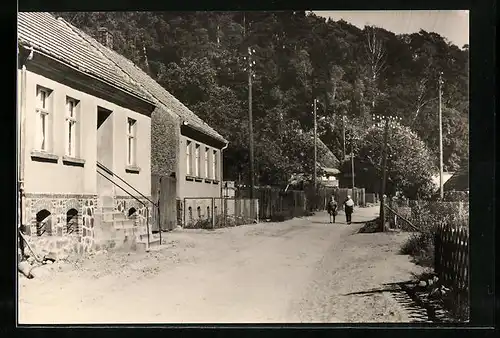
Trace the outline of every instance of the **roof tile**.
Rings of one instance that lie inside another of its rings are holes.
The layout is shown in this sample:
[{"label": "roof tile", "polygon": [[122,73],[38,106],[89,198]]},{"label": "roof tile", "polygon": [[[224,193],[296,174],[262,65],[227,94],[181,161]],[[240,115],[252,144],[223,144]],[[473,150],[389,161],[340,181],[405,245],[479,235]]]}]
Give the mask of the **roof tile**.
[{"label": "roof tile", "polygon": [[85,73],[92,75],[125,91],[146,101],[150,101],[148,94],[138,85],[130,81],[130,78],[100,52],[72,29],[70,25],[63,20],[58,20],[49,13],[31,12],[22,12],[18,14],[18,41],[22,44],[31,46],[36,50],[40,51],[58,60],[63,63],[74,67]]},{"label": "roof tile", "polygon": [[111,49],[103,45],[93,38],[83,32],[74,26],[70,26],[74,32],[78,34],[89,43],[101,52],[131,78],[143,88],[146,92],[152,96],[154,101],[164,106],[166,110],[174,113],[187,122],[196,129],[222,142],[227,142],[223,137],[176,98],[145,72],[128,59]]}]

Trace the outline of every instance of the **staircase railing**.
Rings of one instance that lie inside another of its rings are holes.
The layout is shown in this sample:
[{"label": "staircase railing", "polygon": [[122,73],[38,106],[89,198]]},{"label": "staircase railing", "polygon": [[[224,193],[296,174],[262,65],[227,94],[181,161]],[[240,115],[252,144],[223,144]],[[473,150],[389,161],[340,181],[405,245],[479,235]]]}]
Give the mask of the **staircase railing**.
[{"label": "staircase railing", "polygon": [[[141,197],[146,200],[150,203],[157,208],[157,218],[159,234],[160,243],[162,243],[160,221],[161,223],[160,216],[159,203],[154,202],[131,185],[118,175],[98,161],[96,161],[97,167],[101,169],[111,176],[117,178]],[[147,241],[147,249],[150,245],[149,217],[149,209],[148,205],[141,200],[136,196],[131,193],[123,187],[102,173],[98,171],[99,174],[115,185],[137,201],[145,207],[146,211],[146,219]]]}]

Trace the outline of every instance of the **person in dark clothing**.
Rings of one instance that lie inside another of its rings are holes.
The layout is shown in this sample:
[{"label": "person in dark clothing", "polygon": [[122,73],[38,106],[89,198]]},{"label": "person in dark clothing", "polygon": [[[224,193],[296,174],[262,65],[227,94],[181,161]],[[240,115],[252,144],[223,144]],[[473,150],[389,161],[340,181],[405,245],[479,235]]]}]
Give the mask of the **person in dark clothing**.
[{"label": "person in dark clothing", "polygon": [[329,222],[331,223],[335,223],[335,217],[337,214],[337,203],[335,200],[333,195],[332,195],[330,200],[327,205],[327,211],[329,215]]},{"label": "person in dark clothing", "polygon": [[353,199],[352,201],[351,196],[347,196],[347,198],[344,203],[344,207],[346,218],[346,220],[347,224],[351,224],[351,217],[353,212],[354,204]]}]

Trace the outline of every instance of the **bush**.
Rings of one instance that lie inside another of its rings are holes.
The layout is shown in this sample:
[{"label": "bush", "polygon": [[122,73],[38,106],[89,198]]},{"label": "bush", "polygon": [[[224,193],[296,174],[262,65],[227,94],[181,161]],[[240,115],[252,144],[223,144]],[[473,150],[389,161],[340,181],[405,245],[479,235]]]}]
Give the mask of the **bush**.
[{"label": "bush", "polygon": [[279,212],[272,215],[271,216],[271,222],[282,222],[291,219],[292,217],[289,212]]},{"label": "bush", "polygon": [[377,219],[371,220],[366,222],[363,227],[362,226],[358,232],[359,233],[373,233],[380,232],[380,226],[381,222],[380,217],[375,218]]},{"label": "bush", "polygon": [[401,253],[406,255],[410,255],[415,263],[422,266],[427,267],[434,267],[434,236],[432,232],[421,232],[423,233],[411,234],[409,238],[403,245],[401,249]]},{"label": "bush", "polygon": [[211,219],[202,219],[200,218],[194,222],[190,222],[187,224],[185,228],[190,229],[213,229]]}]

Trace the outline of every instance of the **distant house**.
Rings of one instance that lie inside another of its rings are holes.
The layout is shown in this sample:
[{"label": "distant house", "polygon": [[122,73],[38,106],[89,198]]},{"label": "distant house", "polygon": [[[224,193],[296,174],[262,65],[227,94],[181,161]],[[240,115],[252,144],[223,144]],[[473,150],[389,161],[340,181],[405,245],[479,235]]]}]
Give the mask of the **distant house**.
[{"label": "distant house", "polygon": [[[317,168],[317,179],[319,183],[325,186],[334,187],[338,187],[338,175],[340,174],[340,170],[338,169],[339,163],[337,158],[319,137],[317,140],[317,160],[316,164]],[[311,178],[311,175],[308,173],[298,173],[300,174],[295,174],[290,178],[289,183],[292,185],[297,185]],[[311,143],[314,143],[314,138],[311,132],[305,134],[310,136]]]},{"label": "distant house", "polygon": [[[440,178],[439,174],[437,175],[433,175],[432,177],[432,181],[434,185],[436,190],[439,190],[440,184]],[[445,183],[455,174],[452,172],[444,172],[443,175],[443,184],[447,184]],[[444,185],[443,188],[444,190]]]},{"label": "distant house", "polygon": [[461,168],[454,173],[444,184],[443,189],[445,192],[458,191],[469,191],[469,171],[468,166],[464,166],[466,167]]},{"label": "distant house", "polygon": [[[20,123],[19,132],[19,174],[21,202],[21,230],[44,250],[67,250],[88,251],[98,242],[105,242],[117,233],[115,220],[120,217],[121,226],[135,228],[137,217],[145,224],[148,201],[151,195],[151,115],[155,108],[155,103],[139,84],[132,82],[124,72],[78,34],[73,27],[47,13],[18,13],[18,114]],[[114,184],[117,174],[143,195],[131,197],[128,186]]]}]

